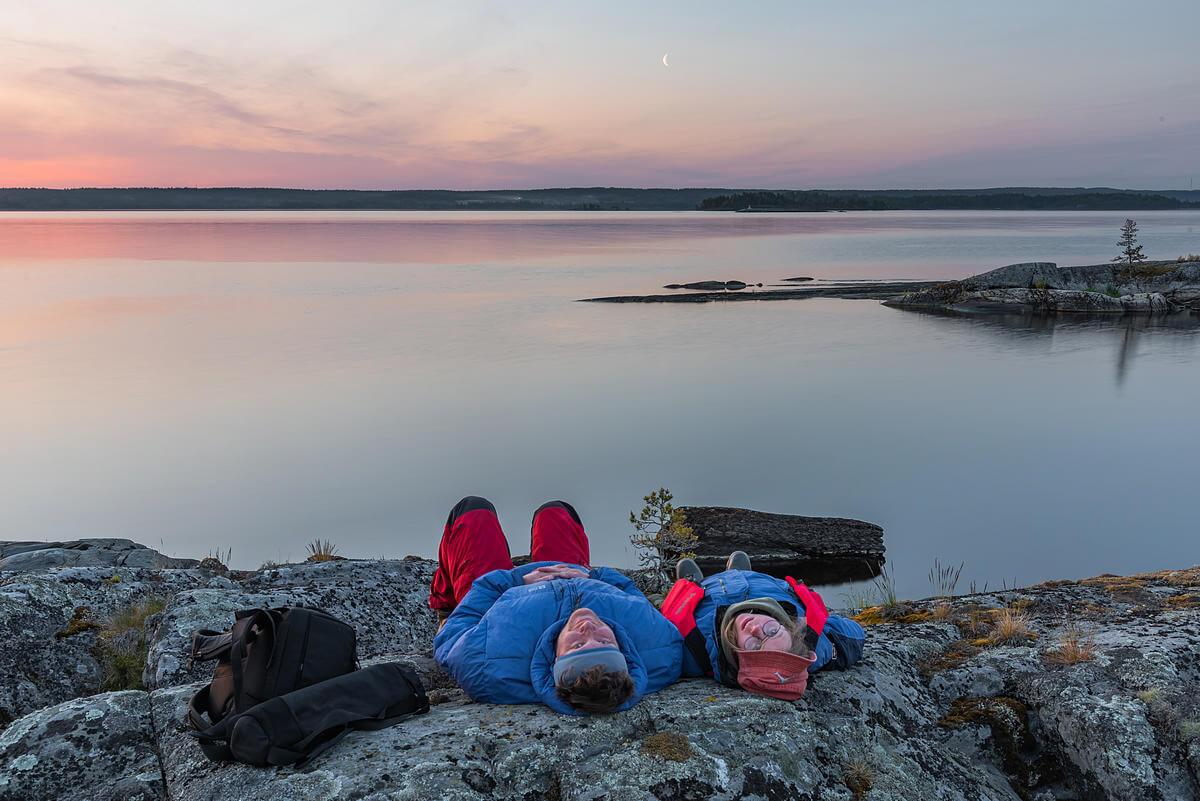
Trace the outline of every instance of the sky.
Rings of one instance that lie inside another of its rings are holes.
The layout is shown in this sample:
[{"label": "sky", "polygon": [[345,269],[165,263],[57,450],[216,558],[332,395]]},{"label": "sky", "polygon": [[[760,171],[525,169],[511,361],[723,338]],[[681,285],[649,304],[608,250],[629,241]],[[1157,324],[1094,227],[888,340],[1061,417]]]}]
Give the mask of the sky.
[{"label": "sky", "polygon": [[0,33],[0,186],[255,186],[381,189],[470,189],[587,186],[809,188],[960,188],[1033,185],[1184,189],[1200,184],[1200,3],[1195,0],[984,2],[708,2],[421,2],[398,0],[183,2],[179,0],[4,0]]}]

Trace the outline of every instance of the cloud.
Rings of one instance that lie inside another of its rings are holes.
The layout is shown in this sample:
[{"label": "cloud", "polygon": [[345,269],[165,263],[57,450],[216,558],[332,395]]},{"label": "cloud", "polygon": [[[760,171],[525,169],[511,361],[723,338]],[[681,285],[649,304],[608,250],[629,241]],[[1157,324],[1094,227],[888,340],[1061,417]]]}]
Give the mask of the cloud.
[{"label": "cloud", "polygon": [[81,66],[62,68],[45,68],[38,73],[53,83],[81,83],[96,88],[126,91],[142,96],[144,102],[164,95],[194,106],[202,113],[211,114],[252,126],[287,135],[300,135],[302,131],[277,125],[268,118],[247,108],[223,94],[205,86],[168,78],[123,76],[104,72]]}]

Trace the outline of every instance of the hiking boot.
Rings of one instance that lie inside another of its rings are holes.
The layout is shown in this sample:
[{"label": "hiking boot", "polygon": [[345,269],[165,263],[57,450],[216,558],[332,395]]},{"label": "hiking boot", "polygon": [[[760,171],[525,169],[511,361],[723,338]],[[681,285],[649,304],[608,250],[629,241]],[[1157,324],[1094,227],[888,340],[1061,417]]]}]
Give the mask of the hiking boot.
[{"label": "hiking boot", "polygon": [[750,557],[743,551],[738,550],[732,553],[727,559],[725,570],[733,570],[752,571]]},{"label": "hiking boot", "polygon": [[440,631],[441,627],[444,626],[453,611],[453,608],[441,608],[439,609],[434,609],[437,620],[437,630]]},{"label": "hiking boot", "polygon": [[703,580],[703,574],[694,560],[690,558],[683,558],[678,561],[676,567],[676,580],[688,580],[698,584]]}]

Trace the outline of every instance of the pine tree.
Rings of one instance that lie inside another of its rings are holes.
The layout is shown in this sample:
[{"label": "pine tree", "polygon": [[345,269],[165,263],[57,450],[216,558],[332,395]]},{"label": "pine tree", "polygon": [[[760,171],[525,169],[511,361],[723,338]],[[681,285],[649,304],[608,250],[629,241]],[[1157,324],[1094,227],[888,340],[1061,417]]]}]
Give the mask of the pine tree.
[{"label": "pine tree", "polygon": [[1126,219],[1121,231],[1121,238],[1116,244],[1121,250],[1121,254],[1114,258],[1115,262],[1125,261],[1130,269],[1138,262],[1144,261],[1148,258],[1142,253],[1142,246],[1137,244],[1137,223],[1131,219]]}]

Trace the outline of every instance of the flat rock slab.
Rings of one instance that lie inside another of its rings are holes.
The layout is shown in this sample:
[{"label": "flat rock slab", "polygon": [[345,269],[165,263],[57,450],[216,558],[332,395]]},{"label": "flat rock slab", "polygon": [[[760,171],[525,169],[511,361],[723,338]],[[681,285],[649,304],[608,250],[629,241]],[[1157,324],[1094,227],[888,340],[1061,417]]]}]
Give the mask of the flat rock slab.
[{"label": "flat rock slab", "polygon": [[[625,713],[588,718],[560,715],[541,705],[504,706],[459,700],[436,704],[429,712],[382,731],[351,734],[329,751],[302,767],[271,769],[209,763],[184,728],[182,714],[193,685],[153,692],[154,719],[171,797],[199,801],[251,798],[281,801],[360,799],[371,801],[520,799],[524,801],[660,801],[664,799],[851,799],[843,779],[849,764],[870,765],[873,798],[885,801],[936,799],[1018,799],[1004,778],[989,767],[945,752],[945,733],[914,670],[910,645],[900,640],[874,649],[870,658],[852,671],[823,673],[813,679],[805,699],[795,704],[724,688],[707,679],[686,680],[647,697]],[[930,631],[927,648],[950,637]]]},{"label": "flat rock slab", "polygon": [[[718,291],[700,291],[689,294],[668,294],[613,296],[581,299],[582,302],[627,303],[700,303],[722,301],[746,301],[789,300],[822,297],[853,299],[888,299],[900,296],[906,292],[914,292],[935,286],[939,282],[925,281],[893,281],[889,282],[857,282],[852,284],[780,289],[765,289],[736,292]],[[784,279],[790,281],[799,279]]]},{"label": "flat rock slab", "polygon": [[883,530],[879,525],[851,519],[777,514],[737,508],[687,506],[682,509],[699,542],[695,550],[697,564],[706,575],[723,570],[727,557],[732,551],[741,550],[750,555],[754,569],[780,577],[790,575],[812,584],[832,584],[874,578],[884,562]]},{"label": "flat rock slab", "polygon": [[179,569],[195,567],[199,564],[198,560],[169,557],[131,540],[114,538],[100,538],[55,542],[0,541],[0,571],[31,571],[73,566],[107,566],[162,569]]}]

